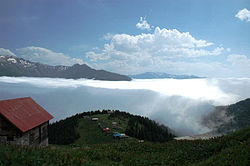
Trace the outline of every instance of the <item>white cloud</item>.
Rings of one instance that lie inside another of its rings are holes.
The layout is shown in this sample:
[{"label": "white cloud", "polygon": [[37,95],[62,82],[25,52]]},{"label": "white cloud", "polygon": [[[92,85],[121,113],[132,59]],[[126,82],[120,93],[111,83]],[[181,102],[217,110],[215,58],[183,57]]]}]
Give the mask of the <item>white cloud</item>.
[{"label": "white cloud", "polygon": [[[109,35],[109,40],[104,46],[102,50],[87,52],[86,56],[90,61],[92,67],[99,68],[121,73],[127,74],[143,72],[150,71],[157,71],[168,72],[174,68],[176,69],[171,73],[176,73],[179,68],[177,63],[184,62],[184,59],[192,60],[196,58],[207,56],[216,56],[221,55],[224,50],[224,47],[213,47],[215,48],[208,47],[213,45],[213,43],[202,40],[195,39],[189,32],[180,32],[175,29],[174,30],[156,27],[154,32],[145,34],[144,33],[137,35],[121,34],[117,34]],[[186,66],[189,66],[194,69],[191,62]],[[194,70],[190,70],[188,69],[192,75]],[[183,71],[186,73],[187,69]]]},{"label": "white cloud", "polygon": [[113,38],[114,34],[108,33],[105,35],[104,35],[103,39],[105,40],[109,40]]},{"label": "white cloud", "polygon": [[8,49],[0,48],[0,55],[14,56],[17,56],[15,54]]},{"label": "white cloud", "polygon": [[93,47],[92,50],[99,50],[99,48],[97,47]]},{"label": "white cloud", "polygon": [[240,77],[250,77],[250,57],[249,59],[246,55],[232,54],[227,57],[227,61],[231,63],[232,65],[233,70],[232,72],[236,75]]},{"label": "white cloud", "polygon": [[79,64],[83,64],[83,60],[82,59],[72,58],[63,54],[64,53],[57,53],[45,48],[30,46],[31,47],[20,48],[22,49],[17,49],[17,55],[23,58],[31,61],[38,62],[51,65],[72,65],[77,63]]},{"label": "white cloud", "polygon": [[110,58],[107,56],[106,57],[104,53],[101,53],[99,54],[92,51],[90,51],[86,53],[86,58],[91,58],[89,59],[93,62],[97,62],[99,60],[105,60]]},{"label": "white cloud", "polygon": [[153,26],[150,26],[150,23],[149,25],[145,17],[143,18],[144,17],[140,17],[140,19],[138,23],[136,25],[137,28],[142,30],[146,30],[150,31],[152,27],[153,29]]},{"label": "white cloud", "polygon": [[234,16],[240,19],[242,21],[246,20],[244,21],[249,22],[250,22],[250,11],[245,8],[241,10]]},{"label": "white cloud", "polygon": [[243,55],[235,54],[231,54],[233,55],[229,55],[227,58],[228,61],[232,63],[233,66],[237,66],[238,64],[238,66],[245,65],[249,66],[248,70],[250,67],[250,60],[247,56]]},{"label": "white cloud", "polygon": [[165,45],[176,45],[178,46],[191,48],[196,47],[206,47],[212,45],[214,44],[209,42],[208,42],[204,40],[197,40],[188,32],[184,32],[182,33],[180,32],[176,29],[170,30],[172,29],[167,29],[163,28],[161,29],[158,27],[156,27],[155,30],[154,35],[157,40],[160,41],[164,42]]}]

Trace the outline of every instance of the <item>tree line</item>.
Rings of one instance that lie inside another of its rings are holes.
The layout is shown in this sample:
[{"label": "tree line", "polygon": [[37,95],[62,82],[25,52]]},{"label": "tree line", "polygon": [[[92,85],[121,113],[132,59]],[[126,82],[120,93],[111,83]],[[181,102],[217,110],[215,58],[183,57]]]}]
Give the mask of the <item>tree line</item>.
[{"label": "tree line", "polygon": [[152,120],[148,118],[136,115],[133,115],[129,113],[117,110],[96,110],[98,111],[94,111],[84,112],[53,123],[49,125],[49,144],[52,144],[65,145],[74,143],[80,136],[78,132],[76,130],[78,126],[78,120],[85,117],[86,116],[90,116],[100,114],[109,114],[108,118],[122,118],[129,119],[128,124],[126,128],[126,132],[125,132],[128,136],[143,140],[146,140],[154,142],[165,142],[170,140],[173,139],[174,135],[170,133],[168,128],[166,126],[162,125],[159,124]]},{"label": "tree line", "polygon": [[133,115],[126,112],[115,111],[115,112],[110,115],[110,117],[120,117],[129,118],[129,119],[125,134],[126,134],[129,136],[142,140],[146,140],[154,142],[165,142],[173,139],[174,136],[169,130],[166,126],[158,124],[158,123],[146,117],[141,116],[137,115]]}]

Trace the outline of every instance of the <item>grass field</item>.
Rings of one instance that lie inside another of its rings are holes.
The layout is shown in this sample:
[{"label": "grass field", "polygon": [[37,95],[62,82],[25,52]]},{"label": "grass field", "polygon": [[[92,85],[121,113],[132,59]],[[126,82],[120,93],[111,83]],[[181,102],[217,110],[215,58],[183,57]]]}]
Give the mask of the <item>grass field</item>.
[{"label": "grass field", "polygon": [[189,141],[185,140],[179,141],[174,140],[166,143],[154,143],[150,142],[138,143],[138,141],[134,140],[121,141],[113,143],[89,144],[82,144],[79,148],[72,145],[62,146],[57,146],[51,145],[46,148],[36,148],[12,146],[0,146],[0,165],[8,165],[17,166],[30,165],[34,166],[49,165],[84,165],[88,166],[103,165],[128,165],[126,166],[137,165],[139,166],[144,165],[189,165],[193,166],[210,165],[234,166],[238,165],[243,166],[248,166],[250,159],[250,127],[230,135],[208,140],[201,140]]},{"label": "grass field", "polygon": [[[75,145],[79,145],[79,146],[87,144],[97,144],[101,143],[114,142],[114,140],[112,136],[105,136],[105,135],[98,126],[98,122],[95,121],[91,121],[91,119],[81,119],[78,123],[77,131],[80,135],[80,137],[75,143]],[[89,127],[86,127],[87,126]]]},{"label": "grass field", "polygon": [[128,118],[121,117],[117,118],[119,117],[110,117],[109,114],[99,114],[92,117],[96,117],[100,119],[98,121],[106,127],[113,129],[112,128],[112,122],[117,122],[116,129],[114,130],[121,133],[125,133],[126,128],[129,120]]},{"label": "grass field", "polygon": [[[125,132],[128,121],[128,119],[124,118],[107,118],[110,116],[107,114],[97,114],[99,115],[89,116],[91,117],[85,119],[83,118],[79,120],[78,119],[78,124],[77,131],[80,135],[80,138],[75,141],[74,145],[79,146],[90,144],[94,144],[107,143],[117,142],[117,140],[114,140],[112,135],[105,135],[105,133],[98,127],[98,123],[102,124],[104,127],[108,127],[109,128],[113,131],[115,132],[119,132],[123,133]],[[112,122],[117,122],[116,129],[112,129]],[[93,121],[90,119],[94,117],[98,117],[98,121]]]}]

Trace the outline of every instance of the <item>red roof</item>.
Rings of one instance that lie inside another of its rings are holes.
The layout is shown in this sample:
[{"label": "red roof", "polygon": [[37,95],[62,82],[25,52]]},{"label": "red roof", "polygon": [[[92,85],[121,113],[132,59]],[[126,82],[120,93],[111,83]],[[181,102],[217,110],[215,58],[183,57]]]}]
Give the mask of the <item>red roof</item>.
[{"label": "red roof", "polygon": [[51,115],[38,104],[32,99],[33,98],[28,97],[26,98],[21,98],[6,100],[1,100],[0,103],[0,114],[4,116],[7,119],[14,125],[23,132],[25,132],[48,121],[54,117]]},{"label": "red roof", "polygon": [[110,131],[112,130],[108,128],[104,128],[103,131]]}]

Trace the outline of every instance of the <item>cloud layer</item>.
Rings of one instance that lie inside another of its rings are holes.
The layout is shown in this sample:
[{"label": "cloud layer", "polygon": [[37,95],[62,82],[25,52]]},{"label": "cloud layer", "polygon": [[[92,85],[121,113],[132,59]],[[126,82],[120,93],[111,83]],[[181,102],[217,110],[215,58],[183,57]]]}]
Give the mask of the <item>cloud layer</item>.
[{"label": "cloud layer", "polygon": [[0,48],[0,55],[14,56],[17,56],[15,54],[8,49]]},{"label": "cloud layer", "polygon": [[21,77],[17,78],[9,77],[0,77],[1,88],[0,89],[0,99],[4,99],[30,96],[33,98],[55,117],[54,121],[73,115],[77,113],[99,109],[117,109],[127,111],[131,113],[147,116],[170,127],[183,135],[190,134],[196,134],[208,131],[209,130],[200,123],[203,116],[208,114],[214,109],[214,105],[227,105],[246,98],[250,96],[250,79],[202,79],[180,80],[165,79],[159,80],[137,80],[130,82],[114,82],[110,81],[80,80],[44,78],[29,78]]},{"label": "cloud layer", "polygon": [[240,19],[242,21],[250,22],[250,11],[245,8],[241,10],[234,16]]},{"label": "cloud layer", "polygon": [[50,65],[65,65],[70,66],[74,64],[82,64],[84,63],[82,59],[77,58],[73,58],[62,53],[58,53],[51,50],[45,48],[39,47],[29,46],[31,47],[26,47],[18,49],[17,49],[15,53],[14,53],[8,49],[2,48],[0,48],[0,55],[15,56],[23,58],[31,61],[36,62],[42,63]]},{"label": "cloud layer", "polygon": [[156,92],[162,95],[169,96],[181,96],[192,99],[203,100],[218,100],[217,103],[224,104],[230,102],[231,98],[226,94],[221,91],[212,80],[208,79],[181,79],[177,80],[173,79],[152,79],[146,80],[148,79],[137,80],[137,79],[130,81],[120,81],[116,82],[108,81],[100,81],[96,80],[80,79],[76,80],[70,79],[53,78],[19,77],[15,78],[9,77],[0,77],[0,82],[11,83],[23,83],[44,88],[48,87],[53,88],[77,88],[85,86],[93,87],[97,88],[114,89],[137,90],[148,90]]},{"label": "cloud layer", "polygon": [[55,65],[72,65],[77,63],[79,64],[83,64],[83,60],[82,59],[72,58],[63,54],[64,53],[57,53],[45,48],[30,46],[32,47],[24,47],[26,48],[17,49],[17,54],[18,56],[31,61],[38,62],[46,64]]}]

